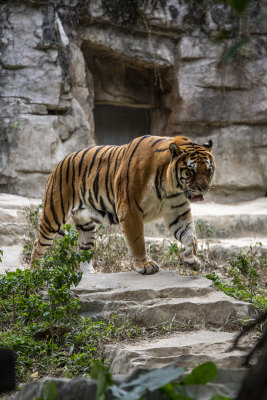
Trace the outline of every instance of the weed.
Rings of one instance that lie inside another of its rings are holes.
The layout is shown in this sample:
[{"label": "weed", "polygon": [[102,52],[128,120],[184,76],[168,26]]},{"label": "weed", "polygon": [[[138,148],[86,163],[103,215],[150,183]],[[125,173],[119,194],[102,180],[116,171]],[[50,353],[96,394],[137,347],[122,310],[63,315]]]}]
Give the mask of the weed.
[{"label": "weed", "polygon": [[30,206],[25,208],[26,215],[26,219],[28,223],[28,230],[26,234],[23,238],[23,244],[22,263],[29,264],[31,258],[31,254],[33,249],[34,242],[38,234],[39,223],[40,219],[40,214],[42,207],[43,209],[43,204],[41,203],[38,207]]},{"label": "weed", "polygon": [[[267,258],[259,258],[254,248],[250,248],[250,250],[246,252],[241,251],[229,262],[228,275],[228,282],[223,282],[214,272],[205,276],[214,282],[215,286],[227,294],[241,300],[253,303],[258,310],[265,310],[267,307],[267,302],[265,289],[264,274],[266,274],[267,264]],[[260,275],[261,270],[263,273]]]},{"label": "weed", "polygon": [[128,258],[128,252],[127,247],[120,229],[120,227],[110,228],[112,227],[106,227],[101,224],[98,228],[96,233],[97,235],[94,252],[93,265],[96,271],[104,273],[111,272],[119,272],[131,268]]},{"label": "weed", "polygon": [[79,318],[78,313],[80,306],[79,300],[73,297],[70,290],[71,285],[78,285],[82,275],[78,268],[79,263],[90,260],[92,253],[76,250],[77,232],[69,226],[65,226],[66,236],[60,241],[55,243],[55,247],[44,257],[41,270],[35,269],[33,273],[28,270],[22,270],[18,269],[14,272],[8,272],[4,275],[0,275],[0,309],[1,317],[0,326],[1,330],[0,337],[0,345],[4,345],[15,351],[17,357],[18,375],[21,379],[26,379],[28,371],[36,365],[43,372],[47,366],[46,359],[53,364],[53,358],[57,359],[58,343],[71,326],[77,322]]},{"label": "weed", "polygon": [[21,123],[18,121],[12,121],[9,125],[9,127],[18,131],[21,131],[22,129]]},{"label": "weed", "polygon": [[92,364],[97,360],[105,363],[104,345],[123,340],[134,340],[139,337],[143,339],[158,336],[167,335],[171,332],[188,329],[190,321],[181,322],[173,321],[148,328],[140,328],[128,320],[122,323],[118,317],[112,317],[106,321],[96,321],[79,316],[80,302],[72,293],[71,286],[76,286],[80,281],[82,274],[79,269],[79,264],[85,261],[90,262],[93,252],[77,250],[77,231],[68,224],[64,228],[66,234],[60,241],[56,240],[54,245],[44,257],[41,270],[35,268],[32,273],[28,270],[18,270],[0,276],[0,344],[14,351],[16,356],[17,374],[18,381],[24,381],[47,375],[54,376],[62,375],[68,377],[89,374]]},{"label": "weed", "polygon": [[201,239],[212,237],[214,234],[215,233],[213,227],[211,227],[209,223],[207,221],[199,220],[198,220],[196,224],[196,228],[197,236]]}]

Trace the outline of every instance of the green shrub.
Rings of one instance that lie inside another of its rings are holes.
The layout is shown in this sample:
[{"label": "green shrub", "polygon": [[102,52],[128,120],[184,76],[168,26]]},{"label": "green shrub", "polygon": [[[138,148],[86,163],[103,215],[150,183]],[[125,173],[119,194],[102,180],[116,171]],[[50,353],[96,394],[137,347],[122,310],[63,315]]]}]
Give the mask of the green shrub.
[{"label": "green shrub", "polygon": [[[223,282],[214,272],[205,276],[212,280],[216,287],[223,291],[226,294],[241,300],[253,303],[256,308],[263,311],[267,308],[267,303],[266,294],[262,277],[267,273],[267,262],[266,258],[258,258],[252,248],[246,252],[241,251],[229,262],[228,275],[229,279],[227,282]],[[260,275],[260,270],[263,273]]]}]

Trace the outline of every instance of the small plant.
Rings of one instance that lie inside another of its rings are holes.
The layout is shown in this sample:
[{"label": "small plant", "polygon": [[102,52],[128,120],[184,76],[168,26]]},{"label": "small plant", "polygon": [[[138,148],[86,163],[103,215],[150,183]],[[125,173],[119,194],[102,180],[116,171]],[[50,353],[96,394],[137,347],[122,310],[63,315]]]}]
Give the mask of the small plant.
[{"label": "small plant", "polygon": [[214,229],[210,226],[208,222],[200,220],[198,220],[196,224],[196,226],[197,236],[201,239],[212,237],[214,233]]},{"label": "small plant", "polygon": [[59,348],[59,343],[64,335],[71,329],[71,324],[76,324],[79,318],[80,301],[71,294],[70,287],[79,283],[82,275],[78,267],[80,262],[90,261],[93,252],[76,250],[77,240],[77,232],[70,226],[66,224],[65,229],[67,233],[61,241],[55,243],[55,247],[44,257],[41,270],[35,269],[32,274],[29,270],[22,270],[18,269],[14,272],[8,272],[4,275],[0,275],[0,312],[1,316],[0,325],[0,345],[4,345],[14,351],[17,355],[18,375],[21,379],[26,379],[27,371],[37,364],[39,370],[44,371],[47,358],[53,365],[53,359],[57,359],[56,353]]},{"label": "small plant", "polygon": [[[258,258],[255,249],[251,248],[246,252],[239,252],[229,263],[230,267],[228,269],[228,282],[223,282],[214,272],[205,276],[210,279],[211,279],[218,288],[230,296],[253,303],[258,310],[265,310],[267,307],[267,303],[266,294],[264,286],[264,282],[267,266],[267,258]],[[262,270],[262,275],[259,274]]]},{"label": "small plant", "polygon": [[186,330],[191,325],[190,321],[177,321],[173,320],[150,328],[140,328],[129,320],[122,322],[118,317],[112,317],[106,321],[94,321],[90,318],[84,318],[79,315],[80,307],[80,300],[71,292],[71,286],[76,286],[80,281],[82,274],[79,268],[79,262],[90,261],[93,251],[77,251],[77,231],[69,225],[64,226],[65,236],[54,244],[43,258],[41,270],[36,268],[32,273],[27,269],[23,270],[18,269],[0,276],[0,344],[14,351],[17,361],[17,375],[19,382],[47,375],[72,377],[90,373],[93,364],[98,360],[105,364],[104,344],[126,340],[134,340],[138,337],[147,338],[166,335],[174,331]]},{"label": "small plant", "polygon": [[119,272],[125,269],[124,265],[130,269],[128,258],[128,250],[121,231],[119,227],[112,228],[110,227],[106,227],[101,224],[98,228],[96,233],[97,239],[95,245],[94,255],[93,262],[94,269],[98,272],[106,273],[110,273]]},{"label": "small plant", "polygon": [[57,386],[53,380],[48,380],[50,381],[46,381],[43,386],[42,389],[41,397],[36,397],[35,400],[55,400],[57,396],[58,392]]},{"label": "small plant", "polygon": [[42,203],[36,207],[32,206],[28,207],[25,208],[26,215],[26,219],[28,223],[28,229],[26,234],[23,239],[23,247],[22,262],[28,265],[30,261],[33,248],[33,245],[35,240],[38,235],[38,231],[40,218],[40,213],[43,207]]},{"label": "small plant", "polygon": [[12,121],[9,125],[10,128],[15,129],[19,131],[23,130],[22,129],[21,123],[18,121]]}]

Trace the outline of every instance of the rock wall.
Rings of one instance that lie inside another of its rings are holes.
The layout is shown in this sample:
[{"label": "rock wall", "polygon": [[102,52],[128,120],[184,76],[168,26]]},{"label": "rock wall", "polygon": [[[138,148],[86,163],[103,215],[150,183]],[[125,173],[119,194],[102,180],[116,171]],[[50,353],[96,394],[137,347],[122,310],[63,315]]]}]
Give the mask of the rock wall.
[{"label": "rock wall", "polygon": [[[217,162],[217,170],[211,198],[223,201],[244,200],[266,195],[267,187],[267,26],[263,11],[267,9],[267,1],[252,1],[241,25],[239,20],[225,5],[218,3],[165,0],[148,1],[102,0],[68,0],[48,2],[41,0],[0,2],[0,111],[0,191],[42,197],[46,180],[50,172],[66,154],[99,141],[94,124],[94,104],[142,108],[149,110],[151,134],[166,135],[185,134],[200,143],[211,137],[214,142],[214,151]],[[229,50],[234,43],[238,49],[238,54],[235,48]],[[237,32],[243,42],[236,38]],[[221,40],[215,40],[221,34]]]}]

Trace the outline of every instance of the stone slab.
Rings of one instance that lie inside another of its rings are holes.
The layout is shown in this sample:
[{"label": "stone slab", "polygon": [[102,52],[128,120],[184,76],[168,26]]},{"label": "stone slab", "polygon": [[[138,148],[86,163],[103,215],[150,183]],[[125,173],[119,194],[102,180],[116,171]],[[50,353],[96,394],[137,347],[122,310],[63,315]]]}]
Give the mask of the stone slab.
[{"label": "stone slab", "polygon": [[192,332],[183,332],[175,333],[166,338],[143,340],[136,343],[131,342],[125,343],[119,343],[119,345],[110,345],[106,346],[105,351],[111,364],[111,371],[115,374],[129,373],[138,368],[163,368],[171,365],[189,367],[193,367],[203,362],[211,361],[215,362],[218,367],[225,368],[237,368],[241,366],[250,344],[248,338],[244,339],[238,350],[230,351],[230,348],[235,338],[236,333],[228,332],[221,332],[202,330]]},{"label": "stone slab", "polygon": [[129,318],[140,326],[153,326],[167,321],[176,320],[182,324],[189,323],[196,327],[203,328],[209,325],[223,328],[230,319],[251,318],[256,315],[252,305],[232,298],[216,290],[211,281],[203,277],[181,276],[175,271],[161,271],[153,276],[145,276],[132,272],[105,274],[84,274],[82,280],[74,292],[78,294],[81,300],[81,311],[82,315],[99,319],[108,318],[112,315],[117,315],[123,321]]},{"label": "stone slab", "polygon": [[21,196],[5,193],[0,193],[0,210],[2,209],[6,209],[10,210],[17,209],[24,210],[26,207],[35,206],[37,207],[43,201],[40,199],[33,198]]}]

